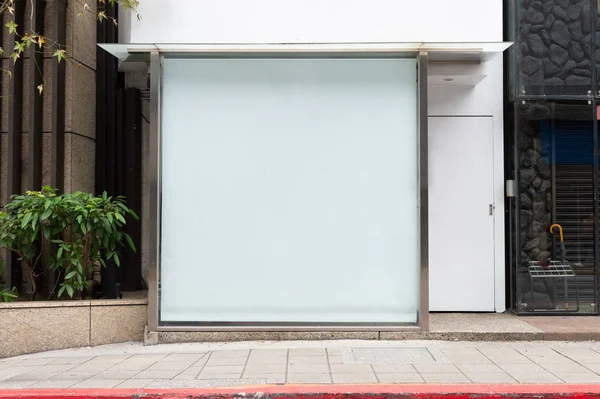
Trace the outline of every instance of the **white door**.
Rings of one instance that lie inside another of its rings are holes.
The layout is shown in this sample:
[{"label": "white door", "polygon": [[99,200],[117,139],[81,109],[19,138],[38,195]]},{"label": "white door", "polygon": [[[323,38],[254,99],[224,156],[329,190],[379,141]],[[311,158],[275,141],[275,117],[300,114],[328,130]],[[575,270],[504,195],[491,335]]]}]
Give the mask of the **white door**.
[{"label": "white door", "polygon": [[429,117],[429,198],[430,204],[429,219],[430,311],[494,311],[494,212],[490,207],[493,203],[493,117]]}]

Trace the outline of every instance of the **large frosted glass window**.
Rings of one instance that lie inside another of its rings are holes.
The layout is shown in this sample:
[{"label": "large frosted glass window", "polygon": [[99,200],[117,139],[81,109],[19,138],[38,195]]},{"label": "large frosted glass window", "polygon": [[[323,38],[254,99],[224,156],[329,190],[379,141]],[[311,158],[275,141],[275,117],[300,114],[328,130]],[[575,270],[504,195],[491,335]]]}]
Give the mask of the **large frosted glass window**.
[{"label": "large frosted glass window", "polygon": [[410,59],[164,59],[162,107],[162,154],[161,289],[160,316],[162,322],[416,323],[419,297],[416,60]]}]

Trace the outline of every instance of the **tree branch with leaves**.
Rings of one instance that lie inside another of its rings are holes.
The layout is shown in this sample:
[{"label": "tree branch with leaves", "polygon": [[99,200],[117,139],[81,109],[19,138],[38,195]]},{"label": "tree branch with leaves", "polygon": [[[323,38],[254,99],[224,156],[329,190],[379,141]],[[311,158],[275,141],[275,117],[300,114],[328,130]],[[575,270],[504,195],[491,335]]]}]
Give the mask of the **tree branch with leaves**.
[{"label": "tree branch with leaves", "polygon": [[[19,35],[18,25],[13,18],[5,24],[5,29],[9,35],[16,35],[14,43],[14,48],[10,49],[10,57],[15,64],[27,49],[33,49],[33,51],[47,51],[60,62],[68,59],[68,51],[51,37],[40,32],[30,31],[23,34]],[[98,4],[93,7],[88,4],[85,0],[75,0],[80,10],[77,15],[81,16],[91,13],[95,13],[99,22],[107,21],[116,25],[118,24],[117,19],[109,15],[108,11],[109,7],[115,7],[119,6],[125,10],[130,10],[136,13],[139,20],[140,16],[137,10],[140,0],[98,0]],[[27,1],[25,0],[0,0],[0,16],[7,14],[14,16],[16,1]],[[0,57],[5,53],[5,49],[0,46]],[[43,93],[43,84],[38,87],[40,95]],[[9,74],[10,76],[10,71],[3,71]]]}]

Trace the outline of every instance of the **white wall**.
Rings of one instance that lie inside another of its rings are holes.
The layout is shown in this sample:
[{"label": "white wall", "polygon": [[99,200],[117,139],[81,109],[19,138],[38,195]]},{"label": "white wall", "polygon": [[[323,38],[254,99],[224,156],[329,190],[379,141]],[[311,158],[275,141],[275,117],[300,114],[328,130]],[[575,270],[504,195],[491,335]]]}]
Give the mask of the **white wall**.
[{"label": "white wall", "polygon": [[[503,120],[503,62],[502,57],[499,53],[494,59],[477,65],[463,65],[431,64],[429,71],[431,75],[460,75],[464,74],[485,75],[484,79],[474,87],[449,84],[439,85],[430,85],[429,90],[429,116],[492,116],[494,128],[494,195],[496,208],[495,219],[495,257],[494,261],[495,273],[495,293],[496,311],[501,312],[505,310],[505,261],[504,250],[505,246],[504,217],[504,197]],[[465,147],[464,151],[477,151]]]},{"label": "white wall", "polygon": [[[141,22],[131,12],[125,25],[121,20],[120,41],[133,43],[308,43],[365,42],[502,42],[502,0],[264,0],[142,0],[139,7]],[[496,311],[504,311],[504,231],[503,122],[502,57],[498,56],[493,60],[477,65],[430,65],[430,74],[455,74],[470,73],[487,75],[476,87],[449,85],[430,87],[430,115],[481,115],[492,116],[494,120],[494,181],[496,205],[496,222],[495,227]]]},{"label": "white wall", "polygon": [[143,20],[137,21],[136,15],[130,15],[131,35],[122,35],[133,43],[268,43],[385,42],[482,42],[502,41],[502,0],[270,0],[142,0],[138,8]]}]

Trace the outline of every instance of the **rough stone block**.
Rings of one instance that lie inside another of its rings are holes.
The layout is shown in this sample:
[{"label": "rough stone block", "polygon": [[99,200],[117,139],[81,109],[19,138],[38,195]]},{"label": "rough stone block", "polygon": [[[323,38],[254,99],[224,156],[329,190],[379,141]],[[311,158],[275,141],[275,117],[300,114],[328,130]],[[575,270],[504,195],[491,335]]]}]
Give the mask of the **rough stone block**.
[{"label": "rough stone block", "polygon": [[135,341],[139,341],[143,340],[144,328],[147,322],[147,305],[119,306],[91,306],[91,345],[100,345],[112,343]]},{"label": "rough stone block", "polygon": [[[0,309],[0,357],[6,357],[51,350],[89,346],[89,332],[90,318],[89,301],[78,301],[74,302],[58,303],[52,305],[32,307],[29,303],[4,304]],[[42,304],[53,304],[46,302]]]}]

